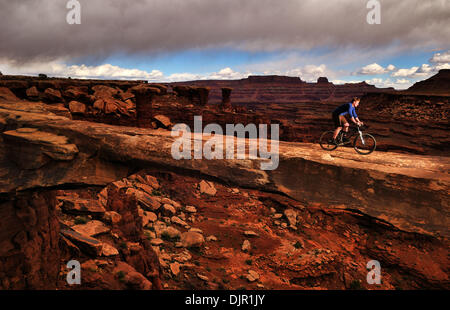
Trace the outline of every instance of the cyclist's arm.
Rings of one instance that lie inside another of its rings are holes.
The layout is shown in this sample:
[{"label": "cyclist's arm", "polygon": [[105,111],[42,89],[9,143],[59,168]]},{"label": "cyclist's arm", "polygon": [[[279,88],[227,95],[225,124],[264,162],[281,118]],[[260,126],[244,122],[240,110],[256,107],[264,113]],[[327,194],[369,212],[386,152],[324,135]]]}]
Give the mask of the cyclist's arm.
[{"label": "cyclist's arm", "polygon": [[350,113],[349,113],[351,117],[352,122],[358,125],[362,125],[363,124],[359,119],[357,113],[356,115],[356,111],[355,108],[351,106],[350,109]]}]

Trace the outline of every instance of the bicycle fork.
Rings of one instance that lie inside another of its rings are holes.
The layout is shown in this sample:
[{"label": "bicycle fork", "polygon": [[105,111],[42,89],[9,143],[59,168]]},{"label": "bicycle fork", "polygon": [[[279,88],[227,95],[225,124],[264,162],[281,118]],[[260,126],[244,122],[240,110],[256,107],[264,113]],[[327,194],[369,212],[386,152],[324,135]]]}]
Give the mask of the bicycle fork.
[{"label": "bicycle fork", "polygon": [[365,145],[365,143],[361,130],[358,129],[359,134],[363,145]]}]

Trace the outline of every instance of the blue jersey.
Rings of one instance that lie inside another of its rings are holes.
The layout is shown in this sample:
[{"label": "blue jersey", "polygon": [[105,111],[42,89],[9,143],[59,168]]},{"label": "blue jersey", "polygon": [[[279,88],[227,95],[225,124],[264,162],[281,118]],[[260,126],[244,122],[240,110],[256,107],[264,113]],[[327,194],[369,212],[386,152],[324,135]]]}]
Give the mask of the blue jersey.
[{"label": "blue jersey", "polygon": [[352,117],[354,118],[358,118],[357,114],[356,113],[355,108],[351,102],[342,105],[335,109],[333,113],[339,115],[344,115],[348,114]]}]

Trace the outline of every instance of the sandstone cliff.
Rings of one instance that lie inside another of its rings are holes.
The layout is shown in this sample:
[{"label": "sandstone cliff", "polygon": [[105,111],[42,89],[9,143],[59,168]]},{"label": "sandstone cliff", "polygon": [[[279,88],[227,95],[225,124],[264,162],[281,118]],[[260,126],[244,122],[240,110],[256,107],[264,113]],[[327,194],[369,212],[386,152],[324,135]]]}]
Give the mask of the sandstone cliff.
[{"label": "sandstone cliff", "polygon": [[[72,119],[73,115],[55,111],[53,103],[22,101],[13,93],[3,90],[0,100],[0,204],[1,222],[0,284],[2,288],[72,288],[65,283],[66,262],[75,257],[81,261],[84,275],[82,288],[124,289],[177,288],[238,288],[244,286],[254,288],[350,288],[366,273],[365,265],[369,259],[379,259],[386,268],[384,288],[448,288],[448,226],[449,158],[377,152],[368,157],[361,157],[352,150],[342,149],[328,154],[313,144],[280,142],[280,166],[274,171],[260,170],[261,159],[231,160],[174,160],[170,152],[174,138],[165,130],[113,125]],[[160,94],[162,88],[136,85],[134,96]],[[204,137],[196,135],[191,138],[204,143]],[[159,117],[157,121],[164,126],[165,120]],[[225,272],[223,266],[228,266],[231,272]]]}]

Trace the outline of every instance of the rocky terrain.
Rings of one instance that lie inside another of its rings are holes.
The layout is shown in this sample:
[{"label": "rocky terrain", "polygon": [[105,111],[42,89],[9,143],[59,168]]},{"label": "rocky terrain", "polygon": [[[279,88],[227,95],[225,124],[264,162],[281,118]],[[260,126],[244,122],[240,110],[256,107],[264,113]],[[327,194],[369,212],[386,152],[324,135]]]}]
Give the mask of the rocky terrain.
[{"label": "rocky terrain", "polygon": [[[427,155],[445,156],[449,151],[450,139],[448,134],[449,96],[445,94],[449,87],[447,76],[449,70],[442,70],[439,74],[414,86],[409,91],[393,91],[389,89],[379,89],[366,84],[356,84],[334,85],[321,77],[317,83],[306,83],[297,78],[273,76],[265,77],[252,77],[237,81],[194,81],[190,87],[187,83],[165,84],[147,84],[141,81],[106,81],[59,79],[38,79],[29,77],[7,76],[0,77],[0,97],[37,102],[36,105],[46,104],[46,109],[58,115],[68,116],[73,119],[117,125],[170,129],[174,124],[185,123],[193,127],[194,116],[202,116],[203,124],[216,123],[223,127],[227,124],[280,124],[280,139],[284,141],[316,143],[323,132],[332,128],[331,112],[339,105],[349,100],[354,96],[363,96],[357,113],[368,126],[368,131],[377,138],[377,150]],[[417,86],[430,84],[435,92],[417,92]],[[323,96],[323,89],[333,89],[334,96]],[[270,92],[272,88],[277,90],[272,97],[267,97],[265,92]],[[138,89],[147,86],[145,92],[140,95]],[[296,98],[287,99],[290,93],[296,93]],[[311,92],[320,94],[313,98],[308,96]],[[265,99],[258,99],[262,91]]]},{"label": "rocky terrain", "polygon": [[[193,115],[203,115],[205,122],[232,123],[270,122],[279,117],[281,122],[288,118],[285,106],[270,105],[278,114],[271,115],[234,104],[233,90],[223,87],[221,104],[208,104],[209,87],[150,84],[143,82],[126,82],[35,78],[2,76],[0,84],[0,289],[362,289],[400,289],[449,288],[448,270],[449,226],[448,203],[450,160],[444,156],[376,152],[363,158],[350,149],[340,149],[332,153],[324,153],[316,144],[280,142],[280,166],[274,171],[260,171],[261,159],[233,160],[176,160],[170,155],[173,138],[168,130],[175,122],[191,123]],[[444,122],[448,114],[446,97],[433,97],[426,109],[413,98],[410,104],[405,94],[383,93],[384,102],[367,94],[367,112],[381,122],[378,113],[417,121],[416,113],[429,118],[439,118],[444,129],[442,136],[436,136],[436,144],[424,149],[423,153],[442,148],[441,144],[448,139]],[[67,262],[74,258],[82,263],[82,285],[69,286],[66,281]],[[381,262],[383,281],[379,286],[368,285],[366,263],[373,258]],[[192,139],[205,143],[205,137],[193,134]],[[395,97],[403,108],[387,103]]]},{"label": "rocky terrain", "polygon": [[437,75],[416,84],[406,91],[395,91],[391,89],[379,89],[367,83],[335,85],[324,78],[319,78],[317,83],[307,83],[298,78],[273,76],[265,77],[256,76],[236,81],[195,81],[175,84],[190,84],[211,88],[210,103],[220,102],[220,87],[232,88],[231,100],[234,105],[245,108],[255,114],[270,117],[270,123],[279,123],[281,128],[280,140],[296,142],[317,142],[322,132],[332,129],[331,112],[342,103],[349,102],[353,96],[363,97],[357,114],[369,126],[368,130],[377,138],[377,150],[445,156],[449,154],[450,137],[448,133],[450,70],[443,69]]},{"label": "rocky terrain", "polygon": [[361,96],[368,92],[374,91],[381,92],[395,90],[392,88],[381,89],[363,82],[359,83],[349,83],[341,85],[336,85],[328,81],[327,77],[322,77],[318,79],[317,83],[310,83],[303,81],[298,77],[274,76],[249,76],[248,78],[239,80],[207,80],[183,82],[172,83],[171,85],[185,85],[205,87],[211,87],[210,101],[212,104],[221,102],[221,89],[227,87],[233,89],[232,99],[233,103],[240,104],[249,104],[292,103],[325,102],[334,102],[349,101],[355,96]]}]

